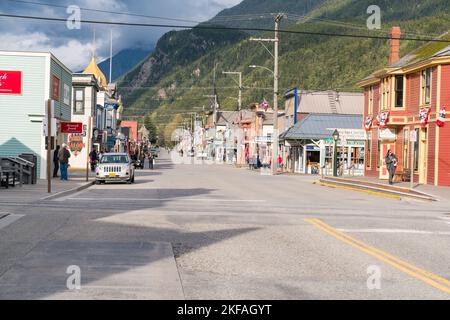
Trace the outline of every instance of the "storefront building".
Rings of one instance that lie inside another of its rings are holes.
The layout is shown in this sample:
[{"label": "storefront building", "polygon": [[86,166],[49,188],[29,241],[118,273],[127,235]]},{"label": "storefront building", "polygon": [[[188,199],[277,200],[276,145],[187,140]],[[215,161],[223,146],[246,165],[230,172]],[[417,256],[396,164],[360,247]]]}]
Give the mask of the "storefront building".
[{"label": "storefront building", "polygon": [[391,49],[389,66],[372,74],[359,83],[365,93],[365,105],[363,125],[367,131],[365,163],[365,172],[366,176],[388,179],[388,174],[385,162],[385,157],[388,150],[392,150],[397,156],[398,162],[397,172],[400,179],[410,179],[411,168],[414,172],[414,179],[415,183],[442,186],[450,186],[450,124],[446,112],[450,106],[450,46],[446,43],[437,43],[427,44],[413,52],[400,59],[399,54],[399,39],[401,34],[399,28],[394,27],[391,33]]},{"label": "storefront building", "polygon": [[99,90],[98,82],[94,74],[73,74],[73,98],[72,119],[73,123],[79,123],[82,127],[82,133],[69,133],[68,146],[72,155],[70,161],[72,171],[73,170],[86,170],[89,160],[89,154],[93,148],[94,144],[98,141],[98,137],[101,130],[97,125],[97,93]]},{"label": "storefront building", "polygon": [[51,99],[54,118],[52,131],[55,137],[55,146],[68,142],[68,136],[60,131],[63,122],[71,121],[72,91],[72,72],[51,53],[0,51],[0,156],[16,156],[24,153],[36,155],[38,163],[38,177],[42,179],[46,178],[46,164],[47,157],[43,132],[44,120],[46,113],[47,102]]},{"label": "storefront building", "polygon": [[340,139],[337,144],[338,162],[341,166],[340,174],[347,176],[362,176],[364,173],[364,153],[365,133],[361,126],[362,116],[354,115],[324,114],[309,114],[302,120],[282,134],[280,136],[280,141],[287,147],[288,152],[283,155],[286,171],[293,173],[333,175],[334,158],[333,160],[334,148],[334,142],[332,135],[335,130],[339,131]]}]

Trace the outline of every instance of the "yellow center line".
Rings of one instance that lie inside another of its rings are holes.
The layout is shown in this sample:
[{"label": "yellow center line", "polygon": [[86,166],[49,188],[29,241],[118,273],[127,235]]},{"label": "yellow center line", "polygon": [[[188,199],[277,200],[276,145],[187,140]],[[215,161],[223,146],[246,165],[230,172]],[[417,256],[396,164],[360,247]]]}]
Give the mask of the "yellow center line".
[{"label": "yellow center line", "polygon": [[401,196],[375,191],[368,190],[352,187],[335,184],[329,183],[321,182],[319,183],[323,186],[334,188],[338,188],[353,191],[361,192],[373,195],[378,196],[395,199],[397,200],[401,200]]},{"label": "yellow center line", "polygon": [[450,283],[448,280],[421,269],[415,266],[378,249],[372,247],[345,234],[335,229],[318,219],[305,219],[305,221],[313,225],[319,229],[329,234],[335,238],[352,246],[386,263],[409,275],[426,283],[450,295]]}]

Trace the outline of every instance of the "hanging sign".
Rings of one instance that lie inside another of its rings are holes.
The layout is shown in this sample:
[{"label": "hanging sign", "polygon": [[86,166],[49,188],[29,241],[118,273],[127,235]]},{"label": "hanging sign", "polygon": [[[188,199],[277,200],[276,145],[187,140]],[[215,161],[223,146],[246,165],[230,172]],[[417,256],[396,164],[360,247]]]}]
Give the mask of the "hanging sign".
[{"label": "hanging sign", "polygon": [[441,127],[443,127],[445,125],[446,111],[446,107],[444,106],[442,107],[441,108],[438,117],[436,121],[437,125]]},{"label": "hanging sign", "polygon": [[0,94],[3,94],[18,95],[22,94],[22,72],[20,71],[6,71],[0,70]]},{"label": "hanging sign", "polygon": [[426,126],[428,122],[431,109],[428,107],[424,107],[426,108],[421,108],[420,111],[419,116],[420,124],[422,127]]},{"label": "hanging sign", "polygon": [[83,133],[83,123],[69,122],[62,122],[61,125],[61,133],[70,134],[74,134],[78,133],[79,134]]},{"label": "hanging sign", "polygon": [[388,123],[389,119],[389,111],[384,111],[386,112],[381,112],[378,119],[379,123],[379,127],[380,129],[384,129]]},{"label": "hanging sign", "polygon": [[373,116],[367,116],[365,122],[365,129],[368,131],[370,131],[372,127],[373,121]]}]

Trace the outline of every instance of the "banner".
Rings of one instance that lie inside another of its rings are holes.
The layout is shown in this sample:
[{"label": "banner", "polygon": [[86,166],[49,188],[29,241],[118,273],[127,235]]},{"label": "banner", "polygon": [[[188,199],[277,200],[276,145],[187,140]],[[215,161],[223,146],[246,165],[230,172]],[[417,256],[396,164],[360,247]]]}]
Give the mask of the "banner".
[{"label": "banner", "polygon": [[384,111],[386,112],[381,112],[381,113],[378,118],[379,123],[379,127],[380,129],[384,129],[388,123],[389,119],[389,111]]},{"label": "banner", "polygon": [[420,124],[422,127],[426,126],[428,122],[431,109],[428,107],[424,107],[426,108],[421,108],[420,111],[419,116]]},{"label": "banner", "polygon": [[22,72],[20,71],[8,71],[0,70],[0,94],[5,94],[18,95],[22,94]]},{"label": "banner", "polygon": [[446,107],[444,106],[442,107],[441,108],[438,117],[436,121],[436,122],[439,127],[443,127],[445,125],[446,111]]},{"label": "banner", "polygon": [[365,129],[368,131],[370,131],[372,127],[373,121],[373,116],[367,116],[365,122]]}]

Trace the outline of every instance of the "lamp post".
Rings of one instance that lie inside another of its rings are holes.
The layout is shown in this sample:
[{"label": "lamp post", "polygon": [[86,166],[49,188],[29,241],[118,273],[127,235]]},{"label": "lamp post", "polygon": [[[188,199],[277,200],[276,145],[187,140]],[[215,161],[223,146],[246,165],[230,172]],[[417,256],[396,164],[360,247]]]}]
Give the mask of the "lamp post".
[{"label": "lamp post", "polygon": [[333,164],[333,176],[336,177],[338,176],[337,159],[337,143],[340,137],[339,134],[338,130],[336,129],[333,134],[332,136],[334,141],[334,147]]}]

